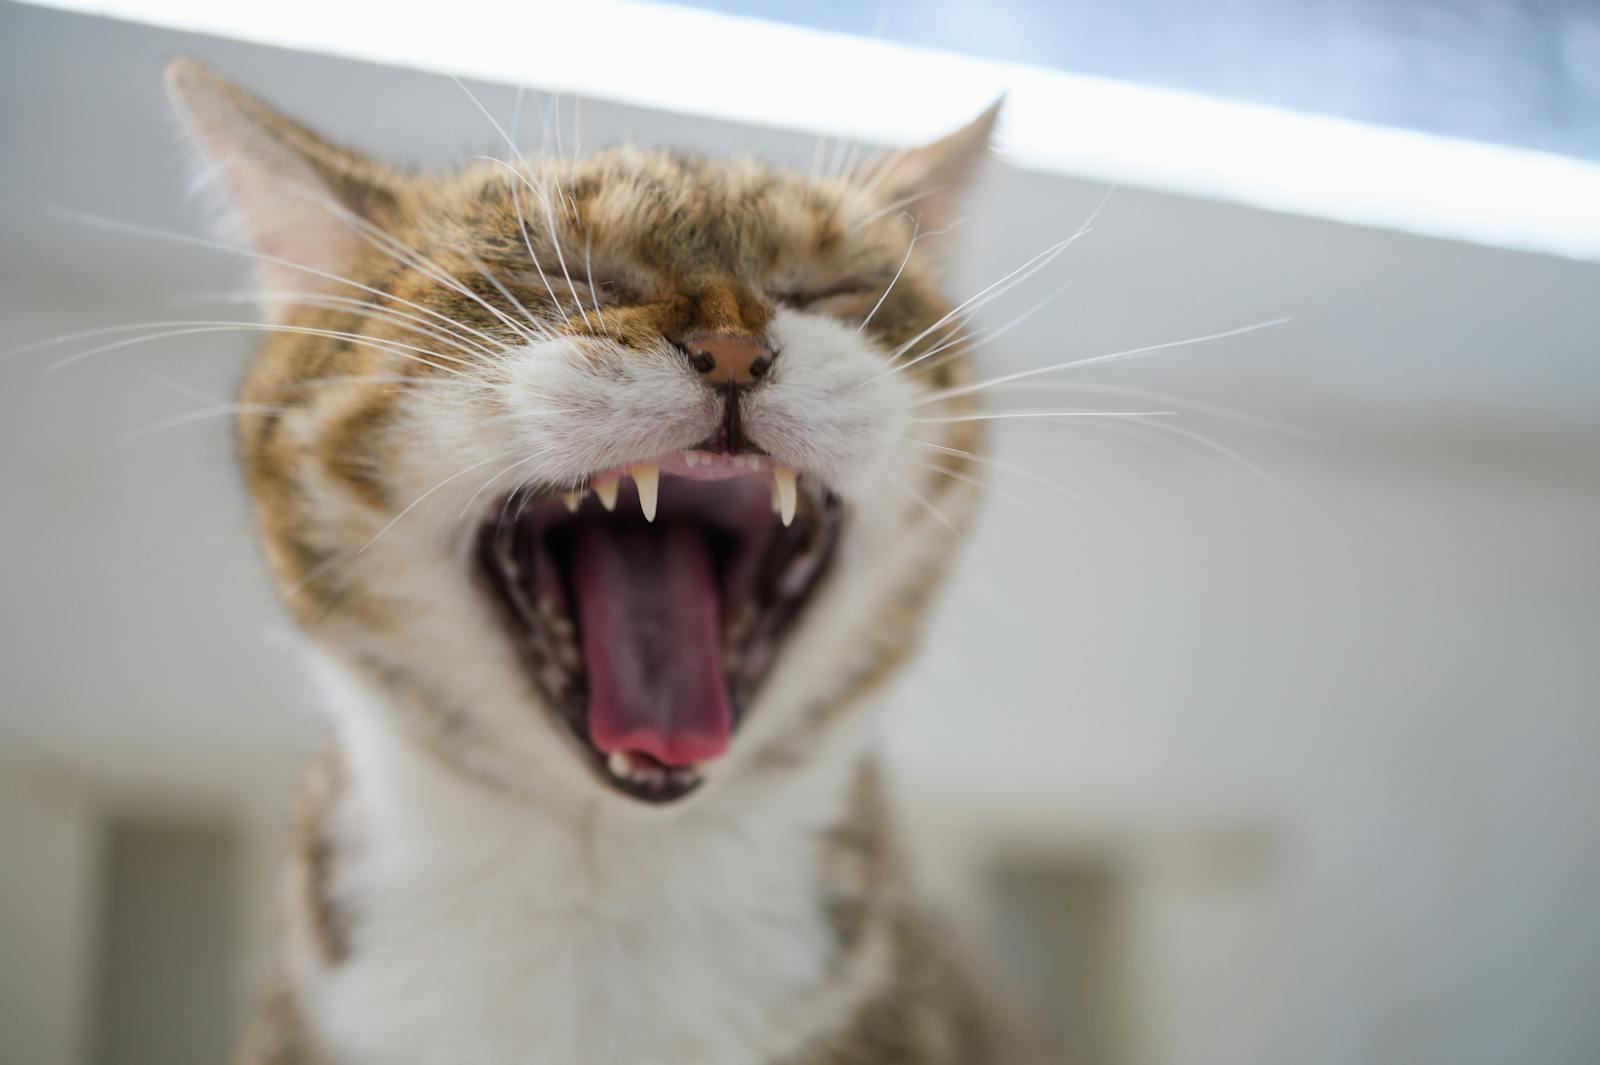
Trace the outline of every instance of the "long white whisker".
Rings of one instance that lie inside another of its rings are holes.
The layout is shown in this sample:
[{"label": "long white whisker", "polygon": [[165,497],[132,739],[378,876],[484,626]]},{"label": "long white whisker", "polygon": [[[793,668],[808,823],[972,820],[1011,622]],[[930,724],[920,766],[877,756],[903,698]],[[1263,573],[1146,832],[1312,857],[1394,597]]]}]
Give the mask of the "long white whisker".
[{"label": "long white whisker", "polygon": [[944,341],[924,354],[923,358],[928,359],[945,350],[959,347],[960,351],[953,351],[945,358],[926,362],[915,376],[921,377],[932,372],[952,359],[963,354],[967,355],[999,339],[1028,320],[1056,300],[1062,293],[1075,284],[1075,280],[1069,279],[1058,286],[1045,297],[1010,321],[968,340],[958,331],[951,339]]},{"label": "long white whisker", "polygon": [[494,350],[453,332],[447,332],[416,316],[366,300],[308,291],[294,292],[275,292],[228,297],[223,301],[233,303],[253,303],[260,302],[310,306],[325,309],[357,311],[364,317],[374,318],[414,330],[448,345],[466,355],[493,358],[504,352],[504,347]]},{"label": "long white whisker", "polygon": [[[1047,266],[1080,239],[1092,231],[1093,224],[1117,188],[1113,186],[1108,189],[1086,219],[1072,235],[1037,254],[1031,259],[954,308],[940,319],[897,349],[890,358],[895,362],[930,333],[956,316],[969,317],[987,303],[1022,283]],[[885,376],[906,370],[930,356],[925,352],[904,363],[892,366],[882,374],[865,383],[869,384]]]},{"label": "long white whisker", "polygon": [[1040,518],[1067,535],[1073,535],[1072,531],[1056,518],[1022,498],[1005,492],[977,478],[951,470],[937,463],[915,459],[909,459],[913,464],[930,471],[990,493],[1001,499],[1018,506]]},{"label": "long white whisker", "polygon": [[[402,263],[410,266],[436,282],[479,304],[516,334],[527,340],[528,334],[520,323],[467,287],[436,262],[426,257],[419,251],[341,205],[324,197],[317,197],[314,201],[319,203],[349,225],[370,244]],[[511,298],[509,293],[496,283],[502,293]]]},{"label": "long white whisker", "polygon": [[961,531],[948,517],[927,498],[899,479],[891,481],[892,486],[897,488],[907,495],[927,510],[937,521],[951,532],[959,537]]},{"label": "long white whisker", "polygon": [[366,553],[375,543],[407,514],[444,487],[463,476],[503,457],[504,450],[456,472],[438,482],[407,505],[388,522],[356,552],[357,556]]},{"label": "long white whisker", "polygon": [[505,161],[494,157],[476,157],[500,166],[507,170],[513,179],[511,185],[514,207],[519,224],[519,229],[526,249],[546,290],[552,305],[562,317],[563,322],[570,325],[570,319],[561,302],[557,297],[540,261],[531,244],[530,229],[520,201],[520,192],[519,185],[526,184],[532,189],[531,184],[521,172]]},{"label": "long white whisker", "polygon": [[519,327],[518,331],[527,339],[548,339],[551,335],[548,325],[536,317],[501,281],[488,267],[464,246],[458,243],[453,245],[458,253],[464,256],[487,281],[521,313],[534,330],[531,334]]},{"label": "long white whisker", "polygon": [[59,212],[89,224],[142,236],[167,240],[223,252],[285,267],[341,284],[347,285],[383,299],[391,300],[457,327],[496,347],[504,347],[495,338],[427,307],[344,277],[274,256],[190,235],[127,223],[82,212],[57,208]]},{"label": "long white whisker", "polygon": [[[1027,280],[1067,250],[1073,242],[1088,231],[1084,230],[1041,251],[1022,265],[961,303],[899,347],[891,355],[891,361],[897,360],[929,335],[954,320],[964,320],[988,302]],[[927,351],[903,363],[896,362],[882,373],[868,380],[866,384],[909,369],[928,357]]]},{"label": "long white whisker", "polygon": [[1027,468],[965,450],[914,437],[906,437],[907,442],[932,450],[965,458],[983,465],[1008,472],[1037,484],[1059,495],[1089,512],[1125,537],[1134,539],[1129,531],[1100,508],[1078,493]]},{"label": "long white whisker", "polygon": [[890,214],[916,203],[942,190],[936,188],[922,191],[899,198],[859,219],[849,227],[852,232],[871,224]]},{"label": "long white whisker", "polygon": [[[1308,440],[1322,439],[1315,434],[1245,412],[1164,392],[1116,385],[1085,382],[1033,382],[996,385],[984,390],[987,394],[1014,390],[1031,393],[1054,390],[1116,396],[1170,404],[1176,408],[1195,413],[1206,414],[1267,430]],[[934,403],[947,401],[948,397],[936,394],[915,401],[912,406],[924,406]]]},{"label": "long white whisker", "polygon": [[1060,372],[1228,338],[1284,324],[1289,318],[1276,318],[1220,332],[1185,339],[1138,347],[1010,373],[981,382],[944,389],[931,394],[927,399],[938,398],[943,399],[979,392],[989,388],[1046,374]]},{"label": "long white whisker", "polygon": [[158,421],[124,436],[123,443],[130,444],[154,434],[185,425],[228,415],[242,416],[251,415],[262,416],[285,413],[293,408],[272,404],[227,403],[182,413]]},{"label": "long white whisker", "polygon": [[[593,327],[577,294],[561,248],[549,196],[545,193],[542,198],[553,247],[573,298],[588,328],[593,332]],[[494,117],[459,77],[452,77],[459,88],[463,91],[499,134],[515,157],[519,160],[523,158],[519,148]],[[556,116],[557,123],[558,155],[562,153],[559,144],[559,107]],[[559,193],[559,180],[556,186]],[[533,188],[531,180],[528,187]]]},{"label": "long white whisker", "polygon": [[918,239],[918,223],[914,217],[912,221],[913,230],[904,255],[889,284],[858,327],[858,335],[862,333],[884,303],[900,278],[912,255]]},{"label": "long white whisker", "polygon": [[933,417],[914,417],[909,420],[915,423],[942,424],[994,421],[1020,419],[1051,419],[1104,418],[1124,420],[1135,420],[1176,416],[1179,412],[1171,410],[1125,411],[1080,410],[1065,411],[1045,410],[1026,410],[1022,411],[988,411],[957,415]]},{"label": "long white whisker", "polygon": [[468,514],[479,497],[495,482],[512,470],[543,457],[543,451],[525,456],[511,463],[494,474],[479,487],[469,498],[462,508],[459,516],[464,518]]},{"label": "long white whisker", "polygon": [[1304,510],[1304,505],[1291,491],[1259,465],[1237,451],[1209,436],[1172,423],[1148,422],[1150,427],[1191,440],[1213,450],[1236,463],[1265,483],[1285,499],[1299,509]]},{"label": "long white whisker", "polygon": [[[96,355],[142,343],[182,336],[218,332],[245,331],[277,332],[330,337],[388,352],[444,372],[472,380],[477,378],[445,365],[408,353],[413,352],[444,358],[437,353],[396,342],[384,341],[358,334],[296,326],[238,322],[194,322],[185,327],[127,339],[99,346],[58,361],[50,366],[50,370],[58,370]],[[132,328],[152,328],[150,324],[93,331],[101,333]],[[185,323],[155,323],[155,325],[181,325]]]},{"label": "long white whisker", "polygon": [[609,328],[606,323],[602,313],[595,284],[591,258],[592,246],[592,232],[585,232],[585,274],[596,316],[600,323],[603,332],[610,336]]},{"label": "long white whisker", "polygon": [[[566,262],[557,231],[552,204],[547,191],[542,197],[549,232],[558,261],[569,290],[588,329],[593,332],[593,326],[579,296]],[[551,178],[555,181],[557,194],[560,195],[559,179],[551,172]]]}]

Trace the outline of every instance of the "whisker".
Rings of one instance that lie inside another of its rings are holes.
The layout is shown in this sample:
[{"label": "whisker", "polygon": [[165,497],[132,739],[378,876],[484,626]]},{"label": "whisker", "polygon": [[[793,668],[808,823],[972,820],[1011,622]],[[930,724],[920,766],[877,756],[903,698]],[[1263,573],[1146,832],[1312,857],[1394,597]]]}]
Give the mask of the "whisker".
[{"label": "whisker", "polygon": [[121,441],[125,444],[131,444],[151,435],[185,425],[225,416],[268,415],[280,415],[294,409],[283,405],[240,403],[225,403],[172,416],[158,421],[124,436]]},{"label": "whisker", "polygon": [[926,359],[948,349],[957,348],[944,358],[925,363],[917,373],[919,377],[931,373],[949,361],[964,354],[968,355],[1002,337],[1028,320],[1056,300],[1062,293],[1075,284],[1075,279],[1069,279],[1058,286],[1045,297],[1010,321],[967,340],[958,329],[954,337],[941,343],[923,355]]},{"label": "whisker", "polygon": [[482,276],[521,313],[534,330],[531,334],[524,330],[518,329],[526,339],[547,339],[552,335],[547,323],[535,317],[518,298],[512,294],[495,274],[463,245],[454,242],[454,249],[469,261],[477,272]]},{"label": "whisker", "polygon": [[918,343],[954,319],[964,320],[987,303],[1027,280],[1062,254],[1078,239],[1087,233],[1089,229],[1080,229],[1077,233],[1045,249],[1014,270],[955,307],[895,350],[889,358],[896,363],[864,384],[870,384],[877,380],[909,369],[928,357],[927,351],[903,363],[895,362]]},{"label": "whisker", "polygon": [[1099,507],[1080,494],[1028,468],[966,450],[914,437],[906,437],[907,442],[935,451],[956,456],[1022,477],[1057,494],[1085,510],[1129,540],[1134,539],[1133,534]]},{"label": "whisker", "polygon": [[585,274],[596,316],[601,323],[602,331],[610,336],[609,329],[605,322],[601,309],[595,284],[591,258],[592,244],[592,232],[585,231]]},{"label": "whisker", "polygon": [[219,251],[285,267],[340,284],[347,285],[383,299],[389,299],[457,327],[492,345],[502,347],[495,338],[429,308],[348,278],[274,256],[191,235],[128,223],[73,210],[57,208],[58,212],[90,225]]},{"label": "whisker", "polygon": [[873,223],[894,212],[905,208],[937,193],[942,190],[936,188],[926,190],[899,198],[871,213],[859,219],[852,224],[849,231],[853,232]]},{"label": "whisker", "polygon": [[307,291],[297,292],[279,292],[227,297],[222,301],[234,303],[276,302],[329,309],[359,311],[365,317],[372,317],[416,331],[447,344],[466,355],[495,358],[506,350],[503,346],[495,350],[451,332],[447,332],[432,325],[422,318],[391,308],[384,307],[371,301]]},{"label": "whisker", "polygon": [[858,335],[862,333],[886,300],[901,276],[911,257],[918,239],[918,225],[916,219],[912,218],[913,231],[904,255],[889,284],[858,327]]},{"label": "whisker", "polygon": [[[1023,391],[1028,392],[1058,390],[1116,396],[1170,404],[1174,407],[1194,413],[1206,414],[1267,430],[1307,440],[1320,440],[1319,435],[1245,412],[1164,392],[1114,385],[1085,382],[1030,382],[1013,385],[1007,384],[994,386],[985,392]],[[914,406],[922,406],[945,401],[948,397],[935,394],[915,401]]]},{"label": "whisker", "polygon": [[388,521],[379,531],[357,550],[356,555],[365,554],[378,540],[410,512],[441,489],[464,475],[500,459],[506,453],[502,451],[454,473],[440,481],[420,495]]},{"label": "whisker", "polygon": [[1075,410],[1069,411],[1041,410],[1026,410],[1022,411],[989,411],[937,417],[914,417],[908,420],[915,423],[944,424],[1022,419],[1104,418],[1131,420],[1177,416],[1179,412],[1171,410],[1128,411]]},{"label": "whisker", "polygon": [[937,397],[942,399],[979,392],[989,388],[1046,374],[1116,361],[1157,352],[1229,338],[1284,324],[1291,319],[1275,318],[1220,332],[1124,350],[1011,373],[972,384],[951,387],[931,394],[930,398]]},{"label": "whisker", "polygon": [[[548,193],[543,193],[542,198],[552,243],[572,296],[587,327],[592,333],[593,327],[579,297],[564,258],[556,228],[553,210]],[[460,78],[452,76],[452,80],[464,92],[504,141],[515,157],[523,159],[519,148],[490,112]],[[560,156],[560,115],[558,108],[556,113],[558,150]],[[559,193],[559,179],[555,179]],[[534,188],[528,180],[529,188]]]},{"label": "whisker", "polygon": [[477,380],[471,375],[408,352],[416,352],[441,358],[447,357],[428,350],[394,342],[379,340],[359,334],[297,326],[240,322],[146,323],[144,324],[89,331],[97,334],[166,325],[183,325],[187,326],[114,342],[76,353],[51,365],[48,369],[55,371],[96,355],[146,342],[183,336],[217,332],[246,332],[250,331],[273,332],[330,337],[373,348],[449,373],[471,380]]},{"label": "whisker", "polygon": [[[897,348],[891,357],[891,363],[897,360],[934,330],[959,315],[963,321],[989,302],[1027,280],[1052,262],[1080,239],[1092,231],[1093,224],[1116,190],[1116,186],[1111,186],[1074,233],[1051,247],[1047,248],[1008,274],[957,306],[922,332]],[[893,366],[867,383],[897,372],[901,372],[929,357],[929,353],[925,352],[904,363]]]},{"label": "whisker", "polygon": [[[474,301],[518,335],[527,338],[528,334],[516,320],[469,289],[440,265],[409,245],[326,197],[318,197],[314,200],[333,213],[352,228],[370,244],[403,264],[408,265],[447,288]],[[515,302],[514,298],[494,281],[504,296]]]},{"label": "whisker", "polygon": [[1065,534],[1071,536],[1076,535],[1056,518],[1023,498],[1009,494],[977,478],[951,470],[936,463],[915,459],[909,459],[914,465],[990,493],[996,497],[1018,506],[1038,517]]},{"label": "whisker", "polygon": [[1226,457],[1264,482],[1287,501],[1302,511],[1306,509],[1303,503],[1285,486],[1262,467],[1234,449],[1207,435],[1172,423],[1148,422],[1149,427],[1194,441]]},{"label": "whisker", "polygon": [[459,517],[464,518],[468,514],[479,497],[495,482],[512,470],[536,460],[544,456],[544,452],[538,452],[524,457],[503,468],[494,474],[479,487],[469,498],[462,508]]},{"label": "whisker", "polygon": [[[553,247],[556,252],[558,261],[569,290],[578,309],[585,322],[585,326],[592,332],[593,326],[588,317],[569,271],[559,239],[550,198],[547,192],[543,196],[543,203]],[[556,185],[557,196],[561,194],[559,180],[552,172],[550,176]]]},{"label": "whisker", "polygon": [[960,529],[938,508],[927,498],[899,479],[894,479],[891,484],[926,509],[930,515],[953,534],[959,537],[961,533]]},{"label": "whisker", "polygon": [[480,156],[475,158],[496,164],[507,170],[513,180],[511,186],[514,206],[519,224],[519,228],[525,247],[550,298],[551,303],[562,317],[564,323],[570,325],[570,318],[561,302],[557,297],[537,255],[532,246],[530,235],[530,228],[520,201],[519,184],[529,184],[523,174],[504,160],[494,157]]}]

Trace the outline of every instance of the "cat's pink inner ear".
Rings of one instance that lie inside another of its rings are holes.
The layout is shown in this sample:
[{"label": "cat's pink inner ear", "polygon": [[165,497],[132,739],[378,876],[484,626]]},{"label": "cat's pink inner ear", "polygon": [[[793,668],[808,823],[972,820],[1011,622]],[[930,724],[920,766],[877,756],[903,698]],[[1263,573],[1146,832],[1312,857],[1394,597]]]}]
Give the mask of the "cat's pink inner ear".
[{"label": "cat's pink inner ear", "polygon": [[891,159],[888,171],[877,184],[889,202],[905,201],[904,208],[916,218],[920,229],[925,233],[953,222],[956,209],[990,147],[1004,101],[1003,96],[965,126],[935,141],[900,153]]},{"label": "cat's pink inner ear", "polygon": [[287,295],[344,288],[331,278],[344,275],[362,239],[357,230],[357,209],[366,197],[356,185],[376,183],[383,168],[352,151],[335,146],[277,112],[196,60],[181,58],[168,65],[166,79],[169,94],[186,129],[231,206],[236,223],[257,257],[258,273],[269,314],[281,318]]}]

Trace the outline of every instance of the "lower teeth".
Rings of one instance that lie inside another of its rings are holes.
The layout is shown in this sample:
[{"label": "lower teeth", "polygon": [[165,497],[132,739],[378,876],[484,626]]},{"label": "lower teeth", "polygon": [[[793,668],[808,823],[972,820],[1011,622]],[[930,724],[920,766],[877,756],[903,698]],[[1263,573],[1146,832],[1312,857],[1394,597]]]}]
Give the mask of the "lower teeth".
[{"label": "lower teeth", "polygon": [[615,779],[657,790],[664,788],[668,783],[680,787],[691,785],[698,781],[699,775],[695,767],[669,767],[636,758],[627,751],[614,751],[609,754],[606,763],[608,771]]}]

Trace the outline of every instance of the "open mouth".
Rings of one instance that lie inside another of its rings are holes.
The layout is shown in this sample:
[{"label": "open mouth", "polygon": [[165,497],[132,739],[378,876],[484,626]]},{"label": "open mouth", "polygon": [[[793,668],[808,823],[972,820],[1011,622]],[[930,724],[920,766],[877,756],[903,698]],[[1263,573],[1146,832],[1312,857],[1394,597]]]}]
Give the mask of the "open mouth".
[{"label": "open mouth", "polygon": [[601,779],[628,796],[654,803],[674,802],[699,786],[705,766],[724,754],[796,618],[818,587],[838,538],[843,510],[835,496],[762,455],[689,450],[621,470],[604,471],[573,492],[520,489],[491,510],[478,536],[477,561],[481,576],[534,682]]}]

